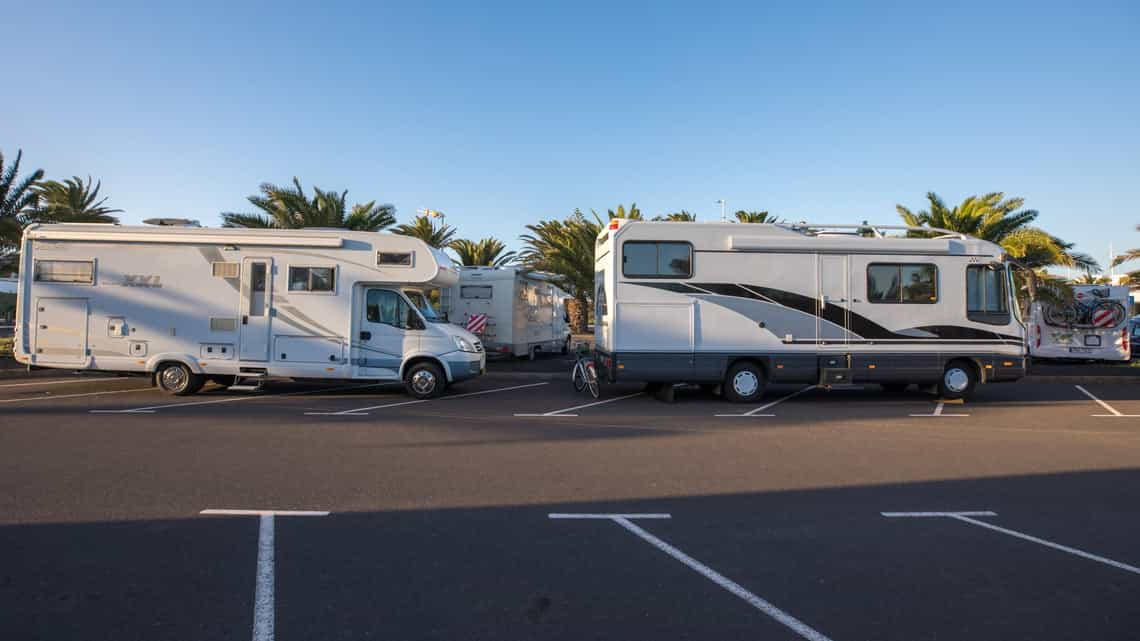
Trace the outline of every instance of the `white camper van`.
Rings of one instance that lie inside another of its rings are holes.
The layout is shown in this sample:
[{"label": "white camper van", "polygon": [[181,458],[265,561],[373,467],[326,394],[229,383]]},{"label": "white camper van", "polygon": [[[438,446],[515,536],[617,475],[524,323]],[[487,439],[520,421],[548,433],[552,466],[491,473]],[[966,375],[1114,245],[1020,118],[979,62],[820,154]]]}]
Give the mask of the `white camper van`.
[{"label": "white camper van", "polygon": [[265,230],[66,224],[28,226],[23,235],[14,353],[18,361],[36,367],[151,373],[159,387],[172,394],[192,394],[208,379],[240,389],[256,389],[265,378],[275,377],[404,381],[409,393],[420,398],[439,395],[447,384],[480,375],[485,371],[485,353],[475,336],[438,318],[423,294],[428,288],[453,286],[459,277],[446,255],[415,238],[388,234],[325,229]]},{"label": "white camper van", "polygon": [[951,232],[933,239],[889,236],[884,233],[908,228],[890,227],[659,222],[613,219],[596,240],[595,356],[602,379],[642,381],[657,384],[687,382],[721,386],[726,398],[748,403],[760,398],[768,382],[814,383],[824,385],[872,382],[897,390],[910,384],[937,385],[943,397],[967,397],[978,383],[1016,380],[1025,374],[1025,332],[1013,295],[1011,268],[998,245]]},{"label": "white camper van", "polygon": [[1130,341],[1127,310],[1131,307],[1129,300],[1129,288],[1125,286],[1093,285],[1074,285],[1073,299],[1069,304],[1056,306],[1041,302],[1033,303],[1030,313],[1029,353],[1036,358],[1130,361]]},{"label": "white camper van", "polygon": [[552,283],[550,275],[517,267],[462,267],[458,281],[449,294],[449,318],[452,322],[472,329],[480,336],[488,353],[535,358],[538,353],[565,353],[570,347],[571,335],[565,302],[570,295]]}]

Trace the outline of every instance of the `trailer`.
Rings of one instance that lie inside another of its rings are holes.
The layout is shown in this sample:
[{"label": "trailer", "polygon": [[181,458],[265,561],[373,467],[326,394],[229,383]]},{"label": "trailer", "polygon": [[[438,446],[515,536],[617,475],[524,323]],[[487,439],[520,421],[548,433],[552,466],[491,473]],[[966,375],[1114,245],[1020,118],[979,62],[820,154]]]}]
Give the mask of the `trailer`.
[{"label": "trailer", "polygon": [[100,224],[29,225],[22,235],[14,355],[19,362],[36,367],[150,374],[160,389],[176,395],[193,394],[208,380],[242,390],[257,389],[268,378],[349,379],[403,382],[411,396],[426,398],[439,395],[448,384],[481,375],[485,370],[485,354],[478,338],[438,317],[424,295],[432,288],[453,286],[459,277],[446,254],[412,237],[335,229],[269,230],[131,226]]},{"label": "trailer", "polygon": [[479,267],[461,267],[458,283],[449,291],[449,317],[451,321],[473,330],[480,336],[488,353],[519,357],[526,356],[533,359],[540,353],[566,353],[570,347],[571,335],[565,302],[570,295],[554,284],[552,275],[528,270],[521,267]]},{"label": "trailer", "polygon": [[1130,334],[1127,310],[1131,307],[1129,287],[1125,286],[1093,285],[1073,285],[1073,300],[1065,304],[1054,305],[1039,300],[1031,306],[1029,325],[1031,329],[1029,351],[1031,357],[1045,359],[1071,359],[1105,361],[1127,361],[1131,359]]},{"label": "trailer", "polygon": [[[874,383],[895,391],[912,384],[934,387],[946,398],[969,397],[977,384],[1017,380],[1026,373],[1026,333],[1014,296],[1012,265],[998,245],[949,231],[898,226],[661,222],[614,219],[597,236],[595,262],[595,361],[603,380],[646,382],[667,396],[673,383],[686,382],[720,389],[730,401],[755,402],[769,383],[805,383],[823,386]],[[937,236],[932,238],[906,237],[909,232]]]}]

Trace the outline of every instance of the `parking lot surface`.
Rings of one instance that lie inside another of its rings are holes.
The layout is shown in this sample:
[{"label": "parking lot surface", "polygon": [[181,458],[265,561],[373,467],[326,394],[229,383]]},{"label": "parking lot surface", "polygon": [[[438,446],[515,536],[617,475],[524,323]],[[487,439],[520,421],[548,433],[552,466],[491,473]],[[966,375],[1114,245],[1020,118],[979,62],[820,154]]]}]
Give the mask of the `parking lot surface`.
[{"label": "parking lot surface", "polygon": [[252,395],[210,386],[197,396],[174,398],[157,393],[144,379],[93,375],[0,381],[0,639],[802,639],[842,641],[860,639],[1134,639],[1140,636],[1140,385],[1018,384],[983,386],[968,403],[948,403],[917,391],[889,395],[873,385],[827,390],[803,386],[773,387],[757,406],[734,405],[697,390],[678,390],[675,404],[660,403],[629,384],[606,387],[600,400],[574,393],[566,376],[496,372],[428,401],[412,401],[394,385],[279,383]]}]

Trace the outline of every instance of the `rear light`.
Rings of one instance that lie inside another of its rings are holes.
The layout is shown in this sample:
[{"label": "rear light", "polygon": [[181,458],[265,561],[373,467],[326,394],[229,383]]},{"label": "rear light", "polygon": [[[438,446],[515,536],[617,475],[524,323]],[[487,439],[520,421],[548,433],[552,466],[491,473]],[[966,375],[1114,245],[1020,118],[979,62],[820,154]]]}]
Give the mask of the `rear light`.
[{"label": "rear light", "polygon": [[1130,351],[1130,335],[1129,328],[1126,323],[1125,326],[1122,330],[1122,347],[1125,352]]},{"label": "rear light", "polygon": [[1036,335],[1035,342],[1035,347],[1040,348],[1042,341],[1042,330],[1040,326],[1035,324],[1035,331]]},{"label": "rear light", "polygon": [[510,351],[509,347],[504,345],[498,350],[502,353],[506,353]]},{"label": "rear light", "polygon": [[619,223],[617,219],[612,219],[609,224],[609,228],[610,230],[614,230],[618,229],[619,225]]}]

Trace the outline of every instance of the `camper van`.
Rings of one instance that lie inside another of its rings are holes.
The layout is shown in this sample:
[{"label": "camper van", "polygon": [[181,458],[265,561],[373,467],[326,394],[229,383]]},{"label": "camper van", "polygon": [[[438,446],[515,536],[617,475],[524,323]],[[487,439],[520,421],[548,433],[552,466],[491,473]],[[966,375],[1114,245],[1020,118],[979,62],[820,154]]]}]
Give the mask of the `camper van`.
[{"label": "camper van", "polygon": [[412,237],[334,229],[264,230],[64,224],[28,226],[23,235],[14,351],[17,361],[36,367],[152,374],[156,386],[173,395],[193,394],[208,380],[242,390],[257,389],[267,377],[403,381],[409,393],[418,399],[439,395],[448,384],[478,376],[485,371],[485,354],[478,338],[438,317],[424,294],[432,288],[451,287],[459,275],[445,254]]},{"label": "camper van", "polygon": [[877,383],[889,390],[901,390],[911,383],[935,387],[944,398],[968,397],[978,383],[1016,380],[1025,374],[1025,329],[1015,303],[1010,264],[998,245],[953,232],[920,228],[935,238],[905,238],[908,227],[661,222],[614,219],[597,236],[595,262],[595,360],[603,381],[646,381],[664,393],[679,381],[718,387],[730,401],[755,402],[769,383],[850,384]]},{"label": "camper van", "polygon": [[570,295],[553,284],[551,275],[527,270],[520,267],[462,267],[458,282],[449,293],[449,319],[468,328],[480,335],[487,353],[518,357],[525,356],[534,359],[539,353],[566,353],[570,347],[571,335],[565,302]]},{"label": "camper van", "polygon": [[1128,287],[1103,285],[1073,285],[1073,300],[1065,304],[1053,305],[1043,301],[1034,303],[1031,307],[1029,323],[1029,354],[1035,358],[1052,359],[1072,359],[1114,361],[1130,361],[1130,333],[1127,310],[1131,307]]}]

